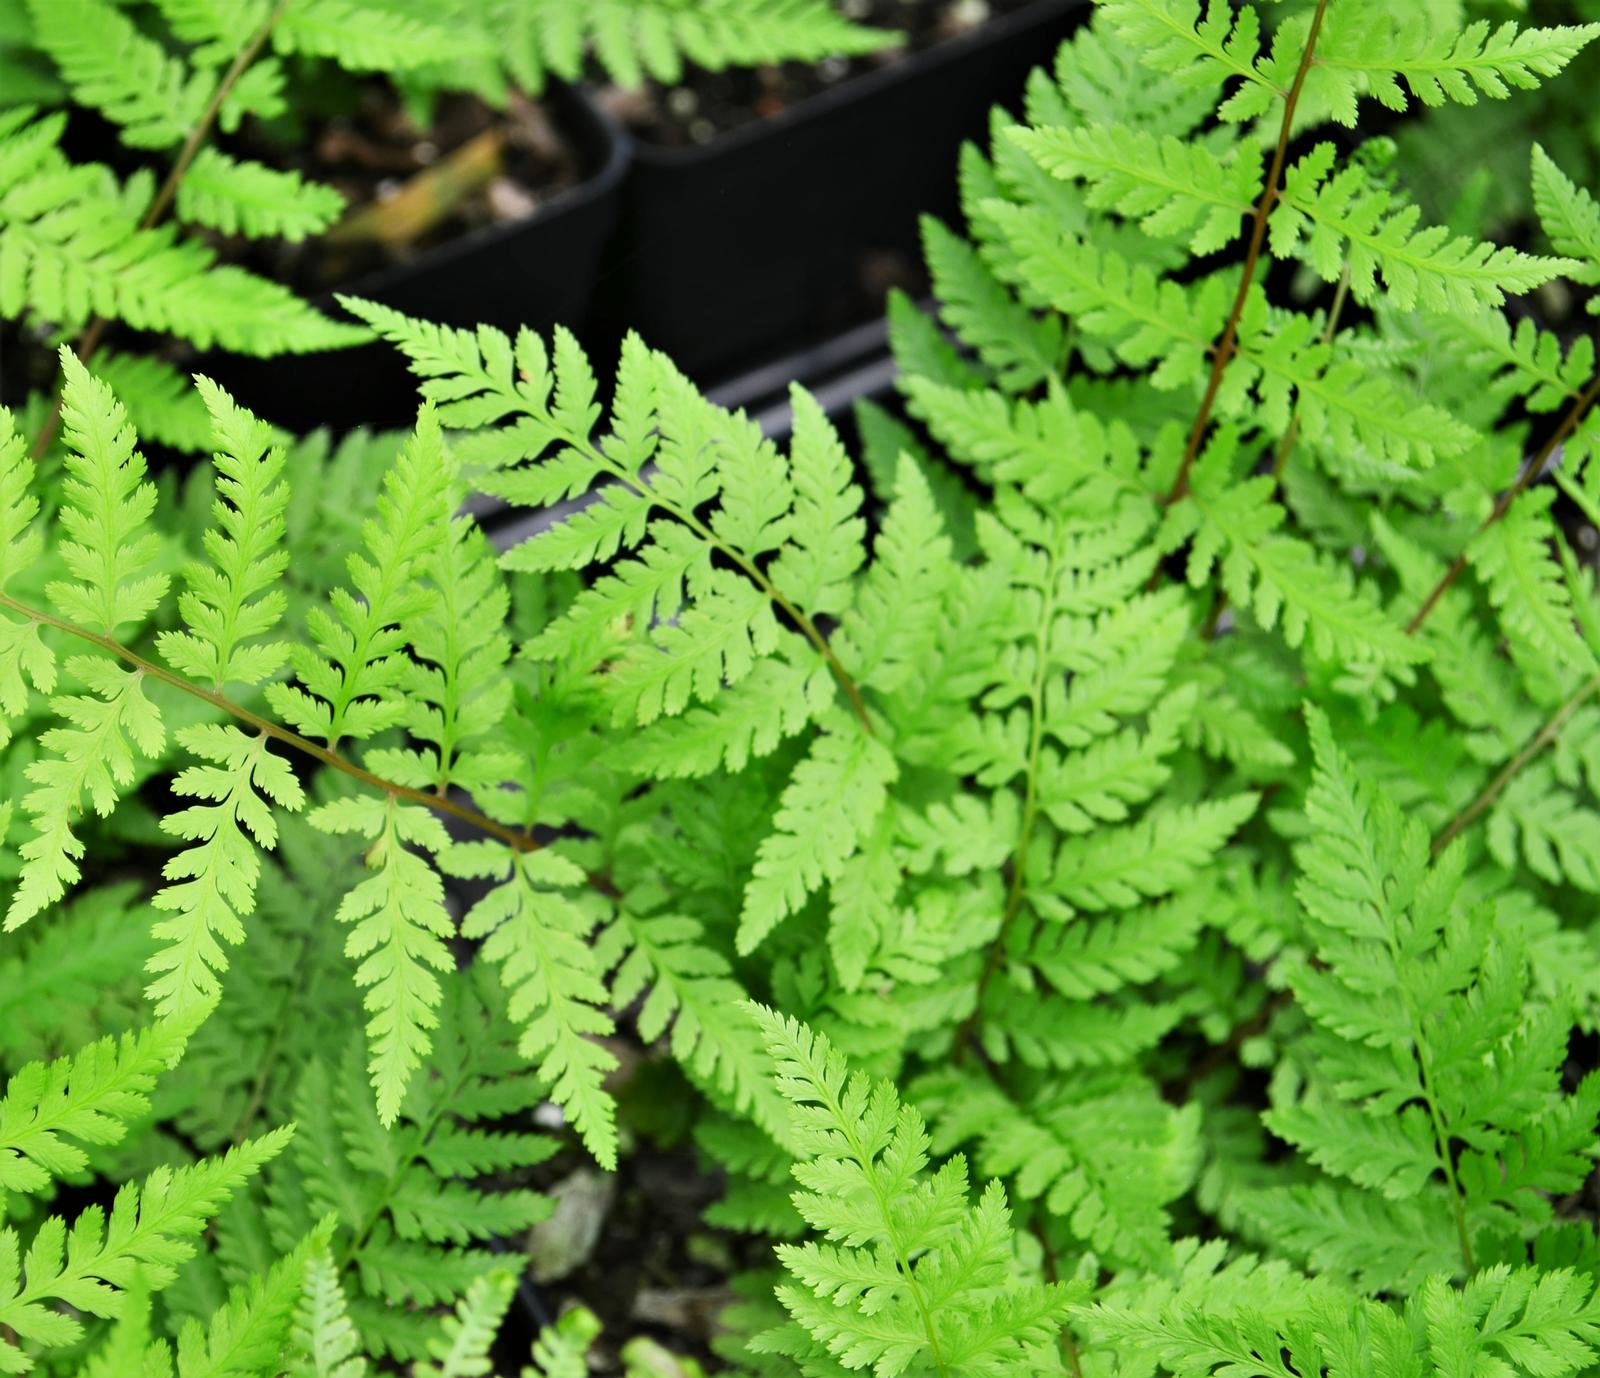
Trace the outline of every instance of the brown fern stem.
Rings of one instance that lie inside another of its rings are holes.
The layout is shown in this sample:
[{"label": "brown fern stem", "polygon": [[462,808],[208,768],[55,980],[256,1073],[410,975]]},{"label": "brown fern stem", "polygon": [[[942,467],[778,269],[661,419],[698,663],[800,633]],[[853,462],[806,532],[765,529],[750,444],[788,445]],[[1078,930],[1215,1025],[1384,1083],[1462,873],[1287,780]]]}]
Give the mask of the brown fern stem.
[{"label": "brown fern stem", "polygon": [[[291,0],[278,0],[275,8],[218,81],[203,111],[189,131],[177,157],[138,224],[138,230],[148,230],[158,223],[173,201],[181,182],[215,123],[223,104],[243,74],[254,61],[289,7]],[[87,324],[73,348],[80,360],[86,363],[99,347],[109,323],[103,315],[95,315]],[[43,455],[59,430],[62,417],[63,396],[58,388],[53,408],[31,446],[31,455],[36,460]]]},{"label": "brown fern stem", "polygon": [[[1042,1270],[1048,1283],[1054,1284],[1060,1281],[1060,1273],[1056,1252],[1050,1243],[1040,1220],[1035,1215],[1030,1224],[1030,1231],[1034,1236],[1041,1250]],[[1062,1324],[1059,1334],[1062,1349],[1073,1378],[1084,1378],[1077,1343],[1068,1325]]]},{"label": "brown fern stem", "polygon": [[[1301,412],[1297,402],[1275,455],[1271,473],[1275,487],[1281,480],[1301,429]],[[1348,299],[1351,277],[1350,266],[1347,262],[1341,275],[1320,337],[1323,344],[1330,344],[1335,335],[1340,318]],[[1200,631],[1200,639],[1205,641],[1213,638],[1229,605],[1229,599],[1225,589],[1218,588],[1212,606]]]},{"label": "brown fern stem", "polygon": [[1245,305],[1259,264],[1269,216],[1279,194],[1279,187],[1298,103],[1313,57],[1329,0],[1318,0],[1296,75],[1286,97],[1279,134],[1261,198],[1257,204],[1241,278],[1224,331],[1214,349],[1210,376],[1197,414],[1190,431],[1179,471],[1164,504],[1171,506],[1188,492],[1190,472],[1206,432],[1225,371],[1236,353],[1238,333]]},{"label": "brown fern stem", "polygon": [[1574,713],[1600,690],[1600,674],[1584,682],[1577,691],[1560,706],[1540,729],[1506,764],[1472,802],[1458,814],[1440,831],[1431,844],[1431,855],[1436,856],[1460,833],[1488,809],[1508,785],[1532,759],[1553,743]]},{"label": "brown fern stem", "polygon": [[[539,850],[542,846],[523,833],[496,822],[468,806],[434,792],[415,789],[382,778],[321,745],[230,700],[219,692],[207,689],[142,656],[117,641],[40,610],[0,593],[0,607],[8,608],[42,626],[52,627],[113,655],[137,671],[204,702],[274,740],[332,768],[383,794],[454,818],[522,853]],[[593,877],[591,883],[604,878]]]},{"label": "brown fern stem", "polygon": [[[1499,496],[1490,512],[1474,533],[1474,540],[1504,517],[1518,497],[1532,485],[1543,472],[1553,454],[1571,435],[1600,394],[1600,374],[1597,374],[1568,410],[1559,426],[1547,439],[1537,454],[1523,469],[1516,482]],[[1471,540],[1455,559],[1427,596],[1405,628],[1407,635],[1416,634],[1436,608],[1446,592],[1465,570],[1468,561],[1467,550],[1471,544]]]}]

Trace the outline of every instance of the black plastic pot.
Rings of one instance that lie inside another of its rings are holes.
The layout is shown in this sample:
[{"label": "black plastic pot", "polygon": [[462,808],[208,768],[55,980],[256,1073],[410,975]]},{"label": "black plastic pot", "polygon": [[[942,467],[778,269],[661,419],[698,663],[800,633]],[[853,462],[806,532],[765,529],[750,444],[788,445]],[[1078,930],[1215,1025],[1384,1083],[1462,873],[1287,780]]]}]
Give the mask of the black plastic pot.
[{"label": "black plastic pot", "polygon": [[1032,6],[811,98],[768,120],[741,126],[695,149],[636,145],[622,228],[602,274],[602,310],[613,337],[634,328],[698,380],[711,381],[856,325],[882,309],[882,291],[865,280],[886,254],[919,263],[918,216],[927,211],[951,220],[957,211],[956,161],[962,140],[983,138],[992,106],[1018,107],[1028,70],[1051,61],[1058,43],[1088,15],[1090,0],[1038,0]]},{"label": "black plastic pot", "polygon": [[[512,333],[523,324],[546,333],[558,322],[585,336],[603,251],[618,218],[631,143],[608,116],[569,88],[553,88],[548,96],[559,125],[576,144],[583,164],[593,170],[586,182],[558,196],[528,219],[476,231],[418,256],[414,261],[344,284],[340,291],[381,302],[405,313],[456,326],[493,325]],[[417,405],[416,382],[396,349],[379,342],[346,351],[260,360],[221,355],[200,364],[260,415],[300,433],[323,425],[342,431],[356,426],[403,427],[414,421]],[[338,314],[339,308],[330,296],[319,304]]]}]

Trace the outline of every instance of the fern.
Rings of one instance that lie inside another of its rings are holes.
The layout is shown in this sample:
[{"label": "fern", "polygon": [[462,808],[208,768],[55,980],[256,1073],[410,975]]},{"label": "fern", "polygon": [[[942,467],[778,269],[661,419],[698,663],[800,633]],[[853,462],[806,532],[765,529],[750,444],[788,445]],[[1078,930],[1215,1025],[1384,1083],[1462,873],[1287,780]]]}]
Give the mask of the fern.
[{"label": "fern", "polygon": [[150,1095],[159,1074],[177,1064],[196,1021],[163,1021],[141,1032],[90,1044],[71,1057],[26,1065],[8,1081],[0,1110],[0,1192],[38,1193],[52,1180],[80,1175],[89,1162],[83,1146],[114,1143],[126,1133],[128,1124],[150,1110]]},{"label": "fern", "polygon": [[[1383,141],[1329,139],[1327,124],[1399,107],[1509,95],[1573,62],[1591,28],[1487,27],[1461,6],[1107,0],[959,163],[962,220],[922,224],[934,305],[890,305],[903,408],[861,406],[855,435],[798,388],[784,438],[719,405],[634,336],[600,368],[569,334],[454,329],[351,301],[359,326],[238,311],[191,226],[315,236],[334,202],[241,159],[226,138],[251,116],[291,129],[308,74],[386,73],[417,111],[459,85],[497,102],[593,56],[629,81],[735,56],[869,41],[822,6],[500,5],[498,0],[74,3],[22,34],[0,14],[0,63],[47,48],[68,82],[177,175],[160,184],[70,162],[54,114],[0,114],[0,294],[64,351],[59,447],[47,393],[0,417],[0,862],[12,910],[0,958],[0,1369],[246,1378],[488,1373],[506,1357],[514,1279],[575,1188],[619,1174],[595,1258],[560,1283],[563,1302],[673,1273],[736,1301],[715,1323],[715,1354],[744,1375],[1579,1375],[1600,1354],[1592,1177],[1596,1091],[1600,606],[1580,520],[1599,517],[1592,342],[1574,327],[1566,284],[1591,287],[1593,205],[1551,157],[1532,156],[1549,257],[1408,182]],[[388,338],[420,377],[423,407],[408,436],[290,439],[183,371],[186,354],[101,351],[100,335],[178,319],[209,294],[210,340],[309,328]],[[702,1362],[631,1332],[662,1296],[569,1312],[536,1338],[529,1374],[697,1374]],[[137,435],[212,452],[186,479],[148,472]],[[147,298],[149,267],[194,282]]]},{"label": "fern", "polygon": [[23,1252],[15,1230],[0,1231],[0,1320],[14,1338],[0,1352],[10,1372],[28,1372],[33,1364],[16,1346],[17,1339],[48,1349],[71,1344],[85,1332],[82,1322],[53,1307],[62,1303],[81,1313],[114,1317],[122,1307],[125,1287],[136,1278],[155,1288],[171,1282],[178,1266],[196,1253],[194,1241],[221,1203],[282,1149],[290,1133],[283,1129],[244,1144],[219,1157],[176,1169],[159,1168],[141,1184],[121,1187],[109,1212],[98,1206],[87,1207],[69,1227],[57,1216],[44,1220]]},{"label": "fern", "polygon": [[[1323,1171],[1404,1203],[1426,1192],[1455,1214],[1460,1258],[1469,1273],[1486,1237],[1536,1226],[1548,1218],[1548,1206],[1534,1191],[1583,1179],[1600,1090],[1586,1082],[1569,1101],[1554,1092],[1565,1036],[1564,1010],[1528,1008],[1526,961],[1513,935],[1496,938],[1492,904],[1468,911],[1455,907],[1462,863],[1459,851],[1445,853],[1430,871],[1424,833],[1402,819],[1393,801],[1358,782],[1321,717],[1309,723],[1318,766],[1307,807],[1316,831],[1300,853],[1300,894],[1323,967],[1295,974],[1296,995],[1318,1028],[1312,1047],[1338,1076],[1331,1095],[1273,1108],[1266,1121],[1276,1134],[1301,1147]],[[1415,1275],[1385,1273],[1380,1258],[1384,1226],[1370,1243],[1352,1234],[1327,1185],[1310,1188],[1302,1205],[1326,1204],[1325,1242],[1300,1229],[1297,1247],[1360,1275],[1368,1286],[1409,1290]],[[1276,1210],[1269,1200],[1262,1207],[1263,1224],[1273,1230]],[[1450,1143],[1468,1145],[1457,1159]]]},{"label": "fern", "polygon": [[793,1319],[791,1326],[758,1338],[755,1347],[809,1362],[813,1355],[831,1354],[847,1368],[871,1365],[880,1372],[1005,1373],[1022,1363],[1047,1364],[1049,1337],[1068,1297],[1063,1288],[1013,1278],[1008,1217],[1003,1193],[993,1183],[976,1206],[968,1205],[965,1163],[958,1158],[926,1177],[927,1139],[917,1112],[900,1106],[891,1086],[850,1073],[842,1057],[822,1038],[798,1023],[757,1009],[783,1094],[796,1105],[795,1128],[805,1148],[796,1170],[796,1204],[810,1226],[831,1242],[779,1246],[779,1257],[797,1285],[780,1287],[778,1296]]}]

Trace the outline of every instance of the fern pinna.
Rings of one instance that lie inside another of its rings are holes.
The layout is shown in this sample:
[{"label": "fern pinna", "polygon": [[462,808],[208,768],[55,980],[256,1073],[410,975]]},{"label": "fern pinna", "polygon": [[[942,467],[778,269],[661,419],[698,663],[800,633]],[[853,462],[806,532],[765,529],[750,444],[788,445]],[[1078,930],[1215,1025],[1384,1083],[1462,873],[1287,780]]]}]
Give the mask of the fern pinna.
[{"label": "fern pinna", "polygon": [[[862,408],[860,466],[817,401],[796,389],[788,444],[712,404],[659,352],[628,338],[607,396],[573,337],[447,329],[353,300],[350,311],[410,359],[424,403],[409,437],[293,446],[204,380],[193,388],[216,457],[182,495],[152,483],[112,380],[63,353],[61,479],[45,508],[26,431],[0,413],[0,707],[6,719],[6,983],[39,992],[0,1027],[8,1090],[0,1111],[0,1366],[95,1373],[483,1373],[550,1156],[585,1151],[609,1169],[665,1121],[634,1094],[640,1052],[726,1188],[711,1220],[779,1241],[773,1268],[743,1277],[716,1349],[733,1372],[768,1374],[1580,1375],[1600,1361],[1599,1256],[1586,1202],[1599,1104],[1585,1061],[1600,999],[1593,925],[1600,627],[1592,575],[1564,535],[1595,497],[1593,345],[1540,326],[1538,288],[1600,280],[1600,210],[1530,139],[1532,191],[1551,253],[1474,242],[1422,220],[1376,140],[1341,154],[1366,110],[1508,98],[1577,60],[1596,29],[1455,22],[1457,7],[1107,0],[960,169],[967,228],[925,227],[939,320],[897,300],[891,314],[907,417]],[[584,1373],[593,1324],[575,1311],[537,1340],[530,1373]],[[539,513],[503,553],[462,509],[469,491]],[[163,873],[142,891],[119,861],[155,851]],[[61,1189],[117,1181],[110,1207]],[[347,500],[308,512],[316,483]]]}]

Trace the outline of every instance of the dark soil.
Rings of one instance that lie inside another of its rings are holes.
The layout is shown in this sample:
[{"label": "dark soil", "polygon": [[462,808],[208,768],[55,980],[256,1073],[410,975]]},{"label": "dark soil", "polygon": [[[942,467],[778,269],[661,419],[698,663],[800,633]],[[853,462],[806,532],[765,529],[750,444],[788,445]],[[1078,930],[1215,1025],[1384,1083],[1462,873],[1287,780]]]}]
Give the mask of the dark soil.
[{"label": "dark soil", "polygon": [[516,96],[502,113],[467,95],[441,98],[430,126],[420,125],[381,84],[364,87],[354,110],[324,118],[298,134],[292,146],[260,139],[247,151],[276,166],[288,167],[340,191],[349,209],[328,235],[297,244],[272,244],[267,271],[305,292],[315,292],[407,260],[429,248],[483,228],[527,218],[553,197],[577,185],[589,171],[572,139],[558,126],[547,105]]},{"label": "dark soil", "polygon": [[840,9],[856,22],[903,33],[904,44],[856,58],[832,58],[815,64],[791,63],[717,72],[690,67],[681,84],[670,88],[653,82],[637,92],[611,86],[599,92],[602,103],[644,141],[668,147],[685,147],[706,143],[728,130],[774,116],[814,95],[981,27],[990,20],[1028,9],[1036,0],[841,0]]}]

